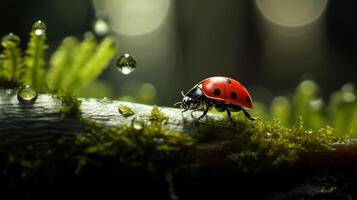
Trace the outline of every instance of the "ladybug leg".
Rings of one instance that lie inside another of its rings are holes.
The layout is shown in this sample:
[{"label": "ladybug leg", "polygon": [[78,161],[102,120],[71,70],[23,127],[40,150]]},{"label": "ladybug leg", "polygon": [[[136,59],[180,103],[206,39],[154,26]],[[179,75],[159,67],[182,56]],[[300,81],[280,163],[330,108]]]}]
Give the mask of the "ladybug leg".
[{"label": "ladybug leg", "polygon": [[242,110],[246,118],[248,118],[250,120],[254,121],[255,119],[256,118],[252,117],[251,116],[247,111],[242,108]]},{"label": "ladybug leg", "polygon": [[191,117],[194,118],[194,117],[193,113],[197,110],[192,110],[191,113]]},{"label": "ladybug leg", "polygon": [[211,106],[206,106],[206,107],[203,113],[197,120],[197,122],[206,115],[210,107]]},{"label": "ladybug leg", "polygon": [[230,121],[231,121],[234,126],[235,124],[235,123],[231,117],[231,113],[227,107],[226,109],[227,115]]}]

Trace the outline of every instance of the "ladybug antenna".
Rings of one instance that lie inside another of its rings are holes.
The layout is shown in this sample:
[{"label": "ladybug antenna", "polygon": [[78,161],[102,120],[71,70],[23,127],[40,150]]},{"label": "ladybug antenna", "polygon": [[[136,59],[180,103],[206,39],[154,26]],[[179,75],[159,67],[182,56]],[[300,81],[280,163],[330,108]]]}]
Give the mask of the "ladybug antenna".
[{"label": "ladybug antenna", "polygon": [[185,96],[185,95],[183,91],[181,91],[181,94],[184,98]]},{"label": "ladybug antenna", "polygon": [[181,105],[183,103],[181,102],[177,102],[173,105],[176,106]]}]

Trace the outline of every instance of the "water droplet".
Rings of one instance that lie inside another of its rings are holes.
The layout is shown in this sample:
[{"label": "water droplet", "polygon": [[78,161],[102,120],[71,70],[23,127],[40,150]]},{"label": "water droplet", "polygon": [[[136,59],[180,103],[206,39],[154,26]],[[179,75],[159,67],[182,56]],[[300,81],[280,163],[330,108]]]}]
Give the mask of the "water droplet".
[{"label": "water droplet", "polygon": [[16,35],[12,33],[10,33],[4,36],[3,37],[1,41],[2,46],[5,48],[12,48],[18,46],[20,43],[20,38]]},{"label": "water droplet", "polygon": [[139,122],[134,121],[132,124],[133,129],[138,130],[138,131],[143,129],[143,124]]},{"label": "water droplet", "polygon": [[98,17],[94,23],[93,25],[93,29],[95,33],[99,36],[103,36],[107,35],[110,31],[110,24],[108,19],[104,17]]},{"label": "water droplet", "polygon": [[34,88],[28,85],[22,87],[18,90],[17,95],[18,100],[22,103],[31,104],[35,102],[37,98],[37,93],[34,89]]},{"label": "water droplet", "polygon": [[35,22],[32,27],[32,31],[33,31],[35,35],[39,36],[43,35],[46,31],[46,24],[40,20],[39,20]]},{"label": "water droplet", "polygon": [[126,53],[118,58],[117,63],[117,69],[123,73],[125,75],[129,74],[133,71],[135,70],[136,66],[136,61],[134,57],[129,54]]}]

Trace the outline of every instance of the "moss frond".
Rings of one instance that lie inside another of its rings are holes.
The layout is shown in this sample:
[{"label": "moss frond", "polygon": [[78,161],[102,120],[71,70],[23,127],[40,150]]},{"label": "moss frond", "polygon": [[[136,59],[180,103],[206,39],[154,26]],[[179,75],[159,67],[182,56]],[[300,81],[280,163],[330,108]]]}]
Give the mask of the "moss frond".
[{"label": "moss frond", "polygon": [[47,48],[47,46],[45,42],[46,40],[46,34],[44,33],[40,35],[36,35],[33,31],[30,34],[30,40],[28,44],[28,47],[26,51],[25,63],[26,65],[26,71],[25,75],[24,80],[25,83],[31,85],[36,89],[39,91],[44,91],[45,87],[45,51]]},{"label": "moss frond", "polygon": [[61,88],[65,91],[70,91],[73,89],[71,88],[76,88],[77,80],[81,73],[81,71],[84,67],[90,60],[93,55],[95,49],[97,45],[96,39],[94,37],[91,33],[86,33],[85,38],[80,44],[77,50],[76,50],[72,65],[71,64],[66,73],[66,76],[63,76],[63,80],[61,84]]},{"label": "moss frond", "polygon": [[24,73],[24,66],[21,49],[20,49],[18,45],[14,46],[9,46],[4,48],[3,52],[2,61],[0,61],[2,64],[0,73],[0,77],[2,80],[1,82],[5,85],[12,86],[16,86],[20,84],[21,84]]},{"label": "moss frond", "polygon": [[9,78],[6,77],[9,77],[9,73],[5,70],[4,61],[5,63],[5,58],[4,54],[0,54],[0,84],[1,86],[3,82]]},{"label": "moss frond", "polygon": [[291,116],[291,107],[290,103],[288,99],[284,97],[275,97],[271,105],[271,108],[272,118],[277,119],[279,119],[282,125],[286,127],[287,127],[291,126],[291,122],[292,120],[290,114]]},{"label": "moss frond", "polygon": [[318,97],[320,89],[318,85],[314,82],[310,80],[307,80],[300,83],[296,90],[293,100],[294,110],[294,117],[295,121],[298,121],[299,117],[302,116],[305,122],[307,127],[317,129],[324,126],[326,123],[326,119],[323,112],[323,103],[322,99]]},{"label": "moss frond", "polygon": [[63,40],[61,44],[58,48],[52,55],[50,59],[50,68],[47,75],[47,83],[50,89],[54,90],[58,90],[61,89],[62,82],[65,77],[68,76],[68,71],[71,71],[70,70],[75,58],[77,47],[78,49],[78,43],[79,43],[77,39],[73,37],[68,37]]},{"label": "moss frond", "polygon": [[102,71],[108,64],[114,55],[117,49],[117,48],[114,42],[111,38],[107,37],[100,43],[95,52],[91,57],[86,63],[80,73],[77,81],[76,84],[70,87],[74,90],[72,91],[77,91],[80,89],[85,87],[93,81]]},{"label": "moss frond", "polygon": [[154,106],[151,111],[150,115],[148,117],[150,121],[154,122],[165,123],[167,122],[169,118],[162,113],[157,106]]}]

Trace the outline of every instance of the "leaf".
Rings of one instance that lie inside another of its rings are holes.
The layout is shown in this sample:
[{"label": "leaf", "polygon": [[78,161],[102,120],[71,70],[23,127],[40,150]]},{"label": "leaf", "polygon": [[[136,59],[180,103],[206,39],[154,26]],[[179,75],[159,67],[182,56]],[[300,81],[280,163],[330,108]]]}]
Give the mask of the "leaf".
[{"label": "leaf", "polygon": [[25,75],[24,80],[25,83],[31,85],[36,89],[39,91],[43,91],[44,90],[45,82],[45,50],[47,49],[47,45],[45,44],[46,36],[45,34],[37,35],[33,32],[31,32],[30,35],[30,40],[28,44],[28,47],[26,51],[25,63],[26,65],[26,71]]},{"label": "leaf", "polygon": [[108,64],[114,55],[117,49],[117,48],[114,42],[111,38],[107,37],[100,43],[95,52],[83,68],[80,73],[76,84],[71,86],[72,91],[77,91],[85,87],[91,83],[102,71]]},{"label": "leaf", "polygon": [[21,81],[22,77],[24,73],[24,68],[21,49],[17,46],[13,46],[15,47],[6,47],[3,52],[2,67],[0,77],[2,77],[4,81],[17,85],[22,82]]},{"label": "leaf", "polygon": [[289,101],[284,97],[275,97],[271,105],[271,114],[273,118],[278,118],[283,126],[287,127],[290,126],[291,116],[291,107]]},{"label": "leaf", "polygon": [[64,78],[68,75],[67,73],[71,68],[73,64],[74,60],[76,54],[75,54],[78,47],[78,43],[79,43],[77,39],[73,37],[67,37],[62,41],[61,45],[52,55],[50,59],[50,67],[49,71],[47,75],[47,83],[50,89],[56,90],[61,89],[61,85]]},{"label": "leaf", "polygon": [[63,76],[63,80],[61,84],[61,88],[66,91],[70,91],[72,87],[73,88],[76,88],[77,80],[81,73],[81,71],[88,62],[93,55],[95,49],[97,45],[96,41],[93,35],[91,34],[86,34],[85,37],[84,41],[79,45],[78,49],[76,49],[75,55],[73,58],[73,62],[68,69],[66,73],[66,76]]}]

